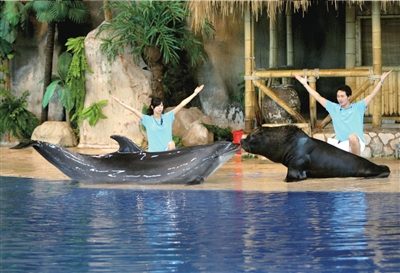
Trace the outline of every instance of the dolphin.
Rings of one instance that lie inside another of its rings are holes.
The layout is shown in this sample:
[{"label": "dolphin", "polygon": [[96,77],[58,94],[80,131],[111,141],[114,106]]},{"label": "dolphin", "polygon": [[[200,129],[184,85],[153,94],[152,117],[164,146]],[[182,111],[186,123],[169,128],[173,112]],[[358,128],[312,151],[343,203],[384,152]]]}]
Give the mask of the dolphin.
[{"label": "dolphin", "polygon": [[201,184],[208,177],[221,167],[225,163],[235,154],[239,151],[241,145],[232,142],[224,141],[215,142],[211,144],[187,147],[168,151],[156,152],[148,152],[143,150],[129,139],[123,136],[117,135],[109,136],[118,142],[119,146],[118,151],[102,155],[93,155],[78,153],[55,144],[36,140],[25,141],[10,149],[19,149],[26,148],[31,146],[48,161],[73,180],[87,184],[101,184],[108,183],[131,184]]}]

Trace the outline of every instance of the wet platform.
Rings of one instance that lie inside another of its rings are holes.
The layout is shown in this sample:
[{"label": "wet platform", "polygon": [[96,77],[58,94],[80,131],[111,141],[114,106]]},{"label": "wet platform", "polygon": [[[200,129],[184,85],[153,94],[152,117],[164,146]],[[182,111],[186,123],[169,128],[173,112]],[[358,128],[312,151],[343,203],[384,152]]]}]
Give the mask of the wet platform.
[{"label": "wet platform", "polygon": [[[308,179],[304,181],[289,183],[283,182],[286,175],[287,168],[281,164],[275,163],[268,160],[258,158],[244,159],[241,155],[237,154],[230,160],[206,180],[203,184],[190,186],[184,185],[122,185],[114,184],[92,185],[78,184],[82,187],[111,188],[156,189],[215,190],[256,191],[273,192],[298,191],[334,191],[338,192],[345,191],[386,192],[400,192],[400,160],[393,157],[385,158],[378,158],[368,159],[378,164],[388,165],[391,170],[389,178],[372,179],[346,178]],[[47,161],[32,148],[20,150],[13,150],[8,147],[0,147],[0,176],[9,176],[35,178],[47,180],[72,180]],[[85,149],[73,148],[71,149],[81,153],[92,154],[103,154],[115,151],[110,149]]]}]

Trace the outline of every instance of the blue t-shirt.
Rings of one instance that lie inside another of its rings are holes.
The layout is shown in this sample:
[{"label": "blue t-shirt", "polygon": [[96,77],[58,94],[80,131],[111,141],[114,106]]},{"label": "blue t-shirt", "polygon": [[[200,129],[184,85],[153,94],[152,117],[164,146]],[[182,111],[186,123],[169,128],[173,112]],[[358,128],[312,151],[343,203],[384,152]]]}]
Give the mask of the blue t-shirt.
[{"label": "blue t-shirt", "polygon": [[359,101],[353,104],[353,103],[347,108],[343,108],[338,104],[327,100],[326,105],[326,109],[331,116],[336,137],[340,141],[347,141],[350,134],[355,134],[364,142],[365,142],[363,130],[364,120],[364,113],[367,108],[365,104],[364,100]]},{"label": "blue t-shirt", "polygon": [[168,113],[161,115],[161,120],[156,120],[153,115],[149,116],[150,115],[143,115],[141,122],[146,128],[148,141],[148,151],[151,152],[165,151],[167,149],[169,141],[172,141],[172,124],[174,120],[175,116],[173,111],[169,111]]}]

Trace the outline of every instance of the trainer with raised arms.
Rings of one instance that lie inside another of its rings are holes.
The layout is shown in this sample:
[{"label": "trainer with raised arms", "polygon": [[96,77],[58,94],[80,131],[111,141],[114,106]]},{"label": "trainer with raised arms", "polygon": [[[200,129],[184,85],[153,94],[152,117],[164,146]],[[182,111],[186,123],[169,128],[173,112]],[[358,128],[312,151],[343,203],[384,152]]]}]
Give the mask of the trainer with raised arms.
[{"label": "trainer with raised arms", "polygon": [[383,85],[385,78],[393,71],[391,70],[384,73],[380,76],[379,82],[371,93],[362,100],[352,104],[350,101],[352,94],[351,88],[347,85],[342,85],[337,88],[337,103],[332,102],[323,97],[308,85],[307,77],[302,77],[295,74],[295,78],[304,86],[311,96],[315,98],[328,112],[331,116],[336,137],[339,142],[335,145],[341,149],[352,153],[356,155],[360,156],[365,148],[365,142],[363,130],[364,122],[364,113],[368,106],[378,93]]},{"label": "trainer with raised arms", "polygon": [[176,113],[189,103],[203,88],[205,86],[203,85],[197,87],[191,95],[185,99],[171,111],[167,113],[163,114],[164,109],[164,105],[162,99],[157,97],[152,97],[150,105],[147,111],[147,115],[142,113],[136,109],[124,103],[117,98],[111,95],[110,97],[124,107],[129,110],[133,112],[141,121],[141,122],[146,128],[148,140],[148,152],[155,152],[175,149],[175,144],[172,139],[172,124],[175,118]]}]

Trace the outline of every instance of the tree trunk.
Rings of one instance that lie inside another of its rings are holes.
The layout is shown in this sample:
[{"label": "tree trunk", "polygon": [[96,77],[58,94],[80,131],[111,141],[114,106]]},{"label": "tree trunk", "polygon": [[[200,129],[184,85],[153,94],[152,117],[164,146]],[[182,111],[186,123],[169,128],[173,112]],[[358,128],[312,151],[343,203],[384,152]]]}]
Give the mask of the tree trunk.
[{"label": "tree trunk", "polygon": [[3,74],[5,74],[5,89],[10,92],[11,92],[11,81],[10,76],[11,70],[10,65],[10,61],[6,56],[5,63],[6,71],[4,72],[7,72]]},{"label": "tree trunk", "polygon": [[[48,34],[46,47],[45,52],[45,66],[44,75],[43,94],[43,98],[46,91],[46,89],[51,82],[52,76],[53,57],[54,47],[55,31],[56,23],[52,22],[48,24]],[[42,108],[41,117],[41,123],[47,121],[48,117],[48,106],[49,108],[48,104],[45,108]]]},{"label": "tree trunk", "polygon": [[[106,9],[104,12],[105,21],[110,21],[112,18],[112,14],[110,9]],[[106,6],[108,4],[108,0],[103,0],[103,6]]]},{"label": "tree trunk", "polygon": [[145,57],[146,64],[147,64],[152,74],[151,84],[152,88],[152,91],[153,95],[162,98],[164,97],[163,86],[163,80],[164,66],[162,62],[162,55],[160,49],[157,47],[148,47],[145,52],[146,56]]}]

